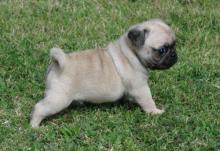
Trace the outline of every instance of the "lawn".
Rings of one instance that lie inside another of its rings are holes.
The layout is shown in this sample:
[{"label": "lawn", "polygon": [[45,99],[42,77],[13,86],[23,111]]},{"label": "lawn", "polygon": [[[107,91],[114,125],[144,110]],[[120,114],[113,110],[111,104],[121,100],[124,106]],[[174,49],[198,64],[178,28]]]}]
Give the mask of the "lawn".
[{"label": "lawn", "polygon": [[[82,0],[64,1],[52,0],[47,1],[41,0],[37,1],[25,0],[0,0],[0,147],[0,151],[17,150],[112,150],[118,151],[123,150],[127,151],[146,150],[193,150],[216,151],[220,150],[220,0],[113,0],[109,1],[99,0]],[[45,72],[50,61],[48,56],[50,48],[57,46],[69,52],[91,48],[104,47],[111,41],[116,39],[127,30],[129,26],[153,18],[162,18],[173,28],[177,36],[177,48],[179,59],[177,64],[169,70],[163,71],[150,71],[150,85],[152,93],[158,107],[165,108],[166,112],[160,116],[154,116],[146,114],[134,103],[123,101],[122,103],[95,105],[90,104],[84,105],[73,105],[61,113],[44,120],[40,128],[32,129],[28,122],[29,115],[34,104],[43,97]]]}]

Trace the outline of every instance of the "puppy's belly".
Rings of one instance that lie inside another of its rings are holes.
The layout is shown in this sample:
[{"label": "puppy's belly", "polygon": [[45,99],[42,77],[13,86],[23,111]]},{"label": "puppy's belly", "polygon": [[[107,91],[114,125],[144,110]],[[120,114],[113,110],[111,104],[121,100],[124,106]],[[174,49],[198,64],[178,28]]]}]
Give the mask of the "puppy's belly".
[{"label": "puppy's belly", "polygon": [[96,87],[92,87],[88,86],[88,88],[86,88],[82,91],[78,93],[74,96],[76,97],[76,95],[78,99],[75,100],[85,100],[86,102],[97,103],[114,102],[121,98],[123,96],[124,92],[123,88],[120,86],[114,88],[104,88],[106,89]]},{"label": "puppy's belly", "polygon": [[47,78],[47,88],[46,93],[54,93],[70,97],[72,101],[84,101],[94,103],[99,103],[112,102],[116,101],[122,97],[124,93],[124,88],[120,80],[112,80],[109,84],[108,82],[104,82],[100,79],[98,79],[102,82],[97,82],[99,81],[95,79],[91,80],[77,80],[78,82],[77,86],[74,81],[76,81],[65,77],[59,78],[52,72],[51,71]]},{"label": "puppy's belly", "polygon": [[85,98],[86,102],[96,103],[100,104],[98,103],[114,102],[118,100],[118,99],[122,97],[122,94],[118,95],[112,94],[113,95],[109,94],[102,94],[104,95],[96,96],[87,96],[89,97]]}]

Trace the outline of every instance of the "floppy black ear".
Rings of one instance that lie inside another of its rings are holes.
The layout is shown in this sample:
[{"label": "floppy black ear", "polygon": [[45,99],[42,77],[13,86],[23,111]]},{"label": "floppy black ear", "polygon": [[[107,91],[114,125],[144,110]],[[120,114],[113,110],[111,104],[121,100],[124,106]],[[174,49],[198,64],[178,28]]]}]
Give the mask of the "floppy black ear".
[{"label": "floppy black ear", "polygon": [[146,30],[133,29],[128,32],[128,37],[131,42],[135,47],[139,48],[143,46],[145,42],[146,34],[149,32]]}]

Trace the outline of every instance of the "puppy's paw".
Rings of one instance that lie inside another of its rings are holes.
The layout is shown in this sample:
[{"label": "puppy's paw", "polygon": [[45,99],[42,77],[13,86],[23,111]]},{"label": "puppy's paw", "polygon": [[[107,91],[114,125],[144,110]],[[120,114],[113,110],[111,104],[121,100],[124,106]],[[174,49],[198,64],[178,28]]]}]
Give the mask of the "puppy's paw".
[{"label": "puppy's paw", "polygon": [[152,114],[153,115],[157,115],[161,114],[165,112],[162,108],[162,110],[160,109],[154,108],[156,109],[154,109],[146,112]]},{"label": "puppy's paw", "polygon": [[31,127],[34,128],[39,128],[39,125],[35,123],[30,123]]}]

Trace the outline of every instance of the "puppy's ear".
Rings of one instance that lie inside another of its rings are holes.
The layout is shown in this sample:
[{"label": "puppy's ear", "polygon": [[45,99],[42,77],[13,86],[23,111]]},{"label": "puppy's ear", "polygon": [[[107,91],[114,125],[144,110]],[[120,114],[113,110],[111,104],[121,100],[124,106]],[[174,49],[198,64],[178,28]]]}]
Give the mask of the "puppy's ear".
[{"label": "puppy's ear", "polygon": [[135,47],[139,48],[143,46],[145,42],[145,40],[149,31],[145,29],[143,30],[135,29],[131,29],[128,33],[128,38]]}]

